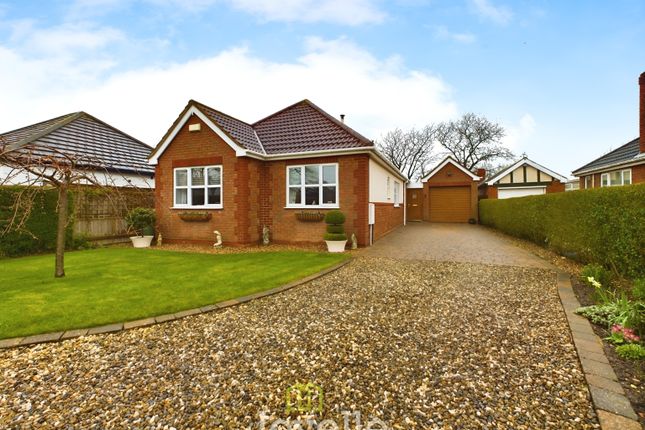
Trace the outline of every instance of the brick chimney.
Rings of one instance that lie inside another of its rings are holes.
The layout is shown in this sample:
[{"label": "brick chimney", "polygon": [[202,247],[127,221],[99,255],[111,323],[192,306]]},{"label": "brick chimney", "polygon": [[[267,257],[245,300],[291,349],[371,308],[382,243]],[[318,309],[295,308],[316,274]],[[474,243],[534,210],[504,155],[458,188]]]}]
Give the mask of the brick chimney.
[{"label": "brick chimney", "polygon": [[486,177],[486,169],[480,168],[479,167],[476,171],[476,175],[480,177],[481,178],[480,181],[483,181]]},{"label": "brick chimney", "polygon": [[640,153],[645,153],[645,72],[640,75],[639,79],[640,93],[640,117],[639,115],[640,131],[639,137],[640,145]]}]

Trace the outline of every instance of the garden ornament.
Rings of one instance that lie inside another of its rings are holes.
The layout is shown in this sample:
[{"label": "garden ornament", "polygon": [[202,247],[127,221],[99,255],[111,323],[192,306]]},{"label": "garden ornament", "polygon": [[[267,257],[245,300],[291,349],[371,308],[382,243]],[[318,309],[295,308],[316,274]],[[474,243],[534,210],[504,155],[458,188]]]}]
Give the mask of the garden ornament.
[{"label": "garden ornament", "polygon": [[220,232],[219,231],[215,231],[212,233],[214,233],[216,237],[216,241],[213,246],[215,248],[221,248],[222,246],[222,236]]},{"label": "garden ornament", "polygon": [[265,225],[263,228],[262,233],[262,242],[265,246],[270,244],[270,231],[268,227],[268,226]]},{"label": "garden ornament", "polygon": [[352,233],[351,238],[351,249],[356,250],[358,246],[357,243],[357,239],[354,233]]},{"label": "garden ornament", "polygon": [[163,238],[161,233],[158,234],[157,242],[157,246],[161,247],[162,246]]}]

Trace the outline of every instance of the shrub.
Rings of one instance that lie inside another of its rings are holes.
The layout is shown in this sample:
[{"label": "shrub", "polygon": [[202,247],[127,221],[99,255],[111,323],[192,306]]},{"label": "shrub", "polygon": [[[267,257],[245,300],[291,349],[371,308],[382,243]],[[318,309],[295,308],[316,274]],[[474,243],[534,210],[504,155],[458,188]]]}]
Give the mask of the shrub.
[{"label": "shrub", "polygon": [[593,323],[599,325],[607,327],[611,326],[615,317],[615,306],[611,304],[597,305],[587,306],[576,309],[575,313],[585,317]]},{"label": "shrub", "polygon": [[634,285],[632,289],[632,295],[636,300],[645,301],[645,278],[639,278],[634,281]]},{"label": "shrub", "polygon": [[616,352],[621,358],[625,359],[636,360],[640,360],[645,359],[645,347],[639,344],[632,343],[630,344],[621,345],[616,347]]},{"label": "shrub", "polygon": [[346,217],[341,211],[337,210],[333,210],[328,212],[325,216],[325,221],[327,225],[327,231],[324,236],[324,240],[333,241],[346,241],[347,239],[343,225],[345,221]]},{"label": "shrub", "polygon": [[[0,236],[0,256],[13,257],[54,251],[56,242],[58,190],[45,187],[36,191],[31,201],[32,205],[30,215],[21,231],[12,230]],[[16,197],[25,188],[17,186],[0,187],[0,233],[6,227],[13,212],[13,207]],[[66,243],[68,249],[73,249],[76,244],[73,239],[73,223],[69,222],[66,232]],[[69,215],[73,213],[73,206],[72,197],[68,211]]]},{"label": "shrub", "polygon": [[604,287],[609,287],[612,279],[611,272],[599,264],[592,263],[585,266],[582,268],[580,276],[581,280],[589,285],[592,285],[588,278],[593,278],[598,282]]},{"label": "shrub", "polygon": [[154,234],[154,227],[156,219],[154,209],[138,207],[133,209],[126,215],[125,220],[128,227],[128,230],[140,236],[146,234]]},{"label": "shrub", "polygon": [[597,263],[616,270],[620,274],[633,278],[645,276],[645,249],[642,245],[642,239],[645,235],[645,204],[645,183],[621,187],[611,187],[509,199],[483,199],[480,203],[480,222],[511,235],[532,241],[550,248],[559,253],[587,263]]}]

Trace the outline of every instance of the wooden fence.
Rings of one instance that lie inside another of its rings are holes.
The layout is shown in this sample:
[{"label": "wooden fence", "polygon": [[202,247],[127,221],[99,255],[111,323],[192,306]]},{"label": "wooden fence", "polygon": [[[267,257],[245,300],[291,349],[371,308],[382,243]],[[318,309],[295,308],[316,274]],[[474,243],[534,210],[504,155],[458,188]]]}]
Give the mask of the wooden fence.
[{"label": "wooden fence", "polygon": [[74,192],[74,216],[73,231],[75,236],[82,236],[93,242],[112,242],[127,241],[128,235],[124,218],[128,211],[136,207],[154,208],[154,190],[148,189],[131,189],[121,188],[112,190],[87,188]]}]

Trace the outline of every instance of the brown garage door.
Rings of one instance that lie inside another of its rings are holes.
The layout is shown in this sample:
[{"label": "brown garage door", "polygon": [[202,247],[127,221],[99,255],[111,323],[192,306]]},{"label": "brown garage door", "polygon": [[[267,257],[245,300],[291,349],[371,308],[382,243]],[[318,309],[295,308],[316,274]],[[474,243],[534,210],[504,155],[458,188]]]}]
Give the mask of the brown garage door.
[{"label": "brown garage door", "polygon": [[429,196],[430,222],[467,222],[470,217],[471,191],[471,187],[431,187],[429,191]]}]

